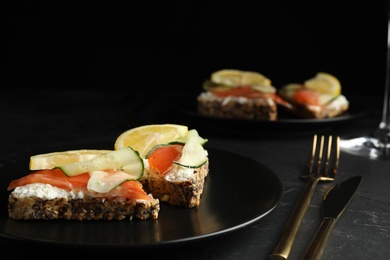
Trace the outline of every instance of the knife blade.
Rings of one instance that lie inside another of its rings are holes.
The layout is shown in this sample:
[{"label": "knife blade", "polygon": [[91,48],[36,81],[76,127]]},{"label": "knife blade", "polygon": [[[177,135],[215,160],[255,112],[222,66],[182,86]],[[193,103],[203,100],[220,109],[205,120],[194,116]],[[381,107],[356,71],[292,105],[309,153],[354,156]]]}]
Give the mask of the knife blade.
[{"label": "knife blade", "polygon": [[328,190],[323,199],[322,207],[323,211],[323,218],[321,223],[308,247],[305,252],[302,259],[306,260],[307,259],[313,260],[314,259],[320,259],[323,253],[323,251],[330,235],[337,221],[340,217],[351,200],[359,187],[362,180],[362,176],[354,176],[340,183],[335,185]]}]

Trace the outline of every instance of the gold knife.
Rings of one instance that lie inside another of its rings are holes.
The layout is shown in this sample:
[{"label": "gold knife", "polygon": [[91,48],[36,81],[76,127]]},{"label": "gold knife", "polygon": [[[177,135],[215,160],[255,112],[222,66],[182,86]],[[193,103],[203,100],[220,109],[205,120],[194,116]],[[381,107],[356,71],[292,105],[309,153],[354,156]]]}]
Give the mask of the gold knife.
[{"label": "gold knife", "polygon": [[361,176],[354,176],[330,188],[324,197],[323,202],[323,218],[321,224],[316,232],[314,237],[303,255],[302,260],[313,260],[320,259],[323,253],[325,246],[332,231],[337,221],[340,217],[351,200],[356,192],[361,182],[362,178]]}]

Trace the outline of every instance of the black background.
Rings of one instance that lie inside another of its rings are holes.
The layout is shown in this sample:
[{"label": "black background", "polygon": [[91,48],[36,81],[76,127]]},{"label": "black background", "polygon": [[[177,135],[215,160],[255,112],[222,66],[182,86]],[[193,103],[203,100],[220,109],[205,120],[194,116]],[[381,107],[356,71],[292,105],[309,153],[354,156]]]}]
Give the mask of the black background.
[{"label": "black background", "polygon": [[195,94],[200,91],[202,82],[215,70],[230,68],[258,71],[271,79],[275,88],[290,82],[301,82],[313,76],[319,71],[331,72],[341,80],[344,94],[383,95],[386,49],[387,23],[383,1],[357,1],[346,3],[342,1],[259,1],[166,1],[129,1],[125,2],[99,1],[84,2],[76,1],[14,1],[2,6],[2,37],[1,60],[4,66],[1,72],[1,84],[4,89],[16,87],[57,89],[70,88],[81,88],[85,89],[106,88],[111,91],[120,88],[127,88],[131,91],[182,91]]}]

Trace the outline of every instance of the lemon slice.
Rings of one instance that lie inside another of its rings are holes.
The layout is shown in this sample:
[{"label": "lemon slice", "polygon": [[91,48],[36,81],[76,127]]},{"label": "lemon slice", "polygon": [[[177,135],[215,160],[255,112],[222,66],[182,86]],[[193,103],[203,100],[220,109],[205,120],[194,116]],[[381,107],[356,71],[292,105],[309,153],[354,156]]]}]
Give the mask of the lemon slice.
[{"label": "lemon slice", "polygon": [[150,125],[145,125],[130,129],[124,132],[118,136],[115,142],[114,147],[115,150],[130,146],[131,147],[139,152],[140,156],[144,158],[147,153],[155,146],[161,144],[165,144],[175,140],[186,135],[188,131],[188,127],[183,125],[173,124],[152,124]]},{"label": "lemon slice", "polygon": [[328,94],[332,96],[337,96],[341,94],[341,85],[338,79],[334,76],[328,73],[320,72],[318,72],[313,78],[309,79],[304,82],[305,87],[308,89],[314,90],[323,94]]},{"label": "lemon slice", "polygon": [[233,87],[239,86],[242,76],[242,71],[238,70],[222,70],[212,73],[211,77],[211,81],[215,83]]},{"label": "lemon slice", "polygon": [[223,85],[232,87],[236,87],[245,85],[256,86],[271,86],[271,80],[266,77],[258,72],[246,71],[237,70],[231,69],[227,69],[221,70],[212,73],[211,77],[211,81],[215,83]]},{"label": "lemon slice", "polygon": [[241,85],[262,86],[270,86],[271,84],[271,80],[260,73],[247,71],[242,73],[242,80]]},{"label": "lemon slice", "polygon": [[52,169],[58,166],[74,162],[86,161],[94,158],[101,155],[105,154],[111,150],[82,149],[80,150],[72,150],[56,152],[41,154],[30,156],[30,161],[29,166],[30,170],[35,170]]}]

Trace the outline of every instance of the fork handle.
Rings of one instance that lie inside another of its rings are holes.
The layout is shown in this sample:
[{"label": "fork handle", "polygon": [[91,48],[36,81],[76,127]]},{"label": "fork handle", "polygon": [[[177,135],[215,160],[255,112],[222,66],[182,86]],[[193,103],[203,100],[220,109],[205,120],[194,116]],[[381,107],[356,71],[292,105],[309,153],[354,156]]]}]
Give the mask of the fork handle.
[{"label": "fork handle", "polygon": [[337,219],[335,218],[324,218],[314,237],[305,252],[303,256],[302,260],[316,260],[320,259],[323,253],[323,251],[333,228],[335,224]]},{"label": "fork handle", "polygon": [[285,226],[283,234],[279,242],[270,256],[270,260],[286,260],[288,257],[292,248],[297,233],[311,200],[313,194],[318,183],[321,178],[317,177],[315,178],[310,178],[307,183],[300,197],[298,202],[293,211],[288,221]]}]

